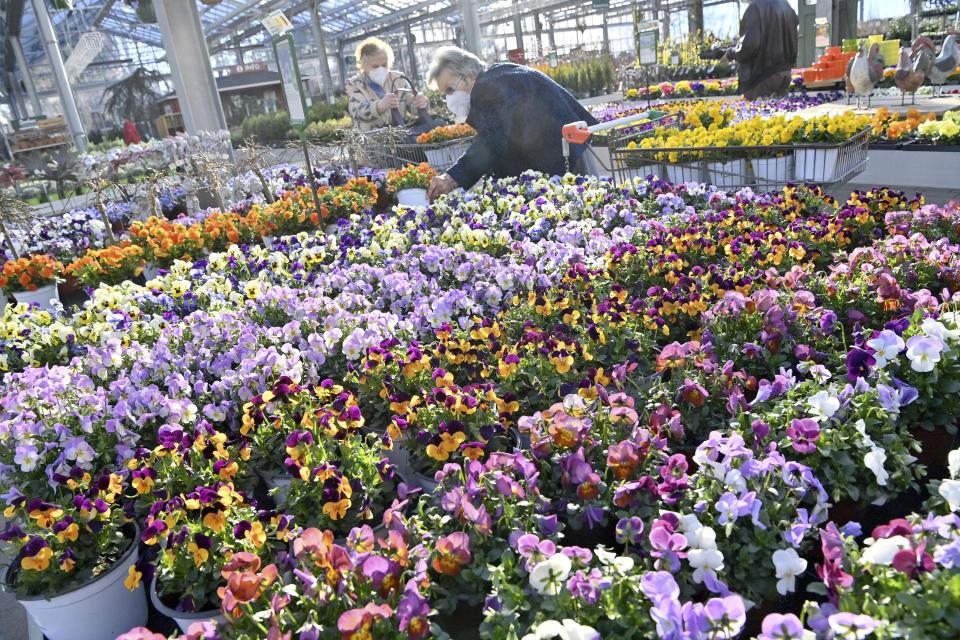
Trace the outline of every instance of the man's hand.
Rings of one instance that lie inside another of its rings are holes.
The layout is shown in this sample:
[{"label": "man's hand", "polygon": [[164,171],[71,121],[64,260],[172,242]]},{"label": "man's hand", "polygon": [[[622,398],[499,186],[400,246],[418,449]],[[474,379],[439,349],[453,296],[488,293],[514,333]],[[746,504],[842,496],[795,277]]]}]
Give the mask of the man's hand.
[{"label": "man's hand", "polygon": [[427,97],[422,93],[418,93],[414,99],[414,105],[416,109],[425,109],[429,107],[429,101]]},{"label": "man's hand", "polygon": [[453,190],[459,185],[447,174],[442,174],[433,178],[427,190],[427,197],[429,201],[433,202],[436,198]]},{"label": "man's hand", "polygon": [[392,109],[399,107],[399,101],[398,96],[394,93],[386,93],[378,102],[378,107],[380,114]]}]

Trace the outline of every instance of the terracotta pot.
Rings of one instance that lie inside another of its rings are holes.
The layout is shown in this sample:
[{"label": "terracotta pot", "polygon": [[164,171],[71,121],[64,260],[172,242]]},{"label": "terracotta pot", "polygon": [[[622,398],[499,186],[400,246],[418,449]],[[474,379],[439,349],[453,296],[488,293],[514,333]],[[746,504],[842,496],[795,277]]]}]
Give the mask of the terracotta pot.
[{"label": "terracotta pot", "polygon": [[81,285],[78,279],[75,275],[66,275],[61,282],[58,283],[58,291],[61,298],[77,292],[80,290]]}]

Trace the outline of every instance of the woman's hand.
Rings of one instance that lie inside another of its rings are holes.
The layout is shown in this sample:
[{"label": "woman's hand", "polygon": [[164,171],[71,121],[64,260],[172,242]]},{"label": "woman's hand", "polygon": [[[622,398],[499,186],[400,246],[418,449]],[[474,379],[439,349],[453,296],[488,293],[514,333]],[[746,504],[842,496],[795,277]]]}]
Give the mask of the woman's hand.
[{"label": "woman's hand", "polygon": [[398,108],[399,106],[399,101],[398,96],[394,93],[386,93],[378,102],[378,109],[381,114],[391,109]]},{"label": "woman's hand", "polygon": [[425,109],[429,107],[429,101],[427,97],[422,93],[418,93],[415,97],[413,102],[415,109]]},{"label": "woman's hand", "polygon": [[433,202],[436,198],[453,190],[459,185],[448,175],[444,173],[433,178],[427,190],[427,197],[429,201]]}]

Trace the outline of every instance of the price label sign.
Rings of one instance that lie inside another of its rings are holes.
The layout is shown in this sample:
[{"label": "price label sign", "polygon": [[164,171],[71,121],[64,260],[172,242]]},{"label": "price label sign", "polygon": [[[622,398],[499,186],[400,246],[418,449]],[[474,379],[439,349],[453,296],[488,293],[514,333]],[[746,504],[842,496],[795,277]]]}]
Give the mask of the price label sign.
[{"label": "price label sign", "polygon": [[659,36],[660,24],[656,21],[649,21],[641,22],[639,19],[639,13],[635,11],[635,23],[634,21],[637,66],[649,66],[657,64],[657,59],[659,44]]},{"label": "price label sign", "polygon": [[292,125],[300,127],[306,125],[306,103],[292,35],[288,34],[273,40],[274,51],[281,77],[281,84],[290,119]]},{"label": "price label sign", "polygon": [[293,24],[285,15],[282,10],[277,10],[272,12],[262,19],[261,23],[272,37],[276,37],[281,35],[294,28]]}]

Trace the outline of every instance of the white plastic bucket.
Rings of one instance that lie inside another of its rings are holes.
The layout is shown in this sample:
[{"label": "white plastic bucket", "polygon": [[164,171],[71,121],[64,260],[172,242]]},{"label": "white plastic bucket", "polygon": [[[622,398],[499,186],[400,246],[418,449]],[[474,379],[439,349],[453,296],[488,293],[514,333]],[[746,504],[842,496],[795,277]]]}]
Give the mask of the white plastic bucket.
[{"label": "white plastic bucket", "polygon": [[702,182],[700,166],[696,164],[689,165],[675,164],[665,164],[664,167],[666,175],[665,179],[669,182],[675,185],[691,182]]},{"label": "white plastic bucket", "polygon": [[426,189],[403,189],[397,192],[398,204],[409,207],[428,207],[430,203],[427,199],[426,193]]},{"label": "white plastic bucket", "polygon": [[752,159],[751,162],[758,187],[762,189],[775,189],[783,187],[792,179],[793,169],[791,165],[794,157],[790,154],[781,157],[759,158]]},{"label": "white plastic bucket", "polygon": [[59,295],[57,287],[55,283],[39,287],[34,291],[26,291],[14,292],[13,295],[18,303],[34,303],[38,304],[41,310],[52,310],[54,307],[53,300],[59,303]]},{"label": "white plastic bucket", "polygon": [[800,149],[795,152],[795,176],[798,181],[805,182],[830,182],[836,179],[839,151],[835,149]]},{"label": "white plastic bucket", "polygon": [[[135,627],[144,626],[149,618],[145,589],[138,588],[130,592],[124,584],[130,569],[137,560],[139,529],[137,529],[125,554],[105,573],[71,591],[49,598],[42,596],[16,598],[41,629],[48,640],[111,640]],[[5,583],[10,568],[4,574]]]},{"label": "white plastic bucket", "polygon": [[722,189],[742,187],[746,182],[746,160],[742,158],[724,162],[714,162],[707,165],[708,180],[710,184]]},{"label": "white plastic bucket", "polygon": [[167,606],[161,601],[156,591],[156,579],[151,583],[150,594],[150,598],[154,608],[162,614],[174,620],[182,632],[186,633],[190,625],[195,622],[214,621],[220,624],[225,624],[226,620],[219,609],[208,610],[199,612],[189,613],[178,611]]},{"label": "white plastic bucket", "polygon": [[142,273],[146,283],[158,277],[160,270],[158,266],[153,263],[149,262],[144,265]]}]

